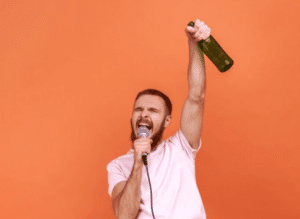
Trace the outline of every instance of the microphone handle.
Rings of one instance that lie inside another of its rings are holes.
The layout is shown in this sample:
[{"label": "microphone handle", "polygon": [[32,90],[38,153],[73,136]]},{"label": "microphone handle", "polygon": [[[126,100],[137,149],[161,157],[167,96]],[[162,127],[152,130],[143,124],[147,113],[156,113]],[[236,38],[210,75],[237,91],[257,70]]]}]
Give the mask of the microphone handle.
[{"label": "microphone handle", "polygon": [[[222,73],[228,70],[232,66],[234,62],[233,61],[226,53],[218,43],[213,37],[211,34],[206,40],[201,40],[197,43],[200,48],[204,53],[214,64],[218,69]],[[188,25],[194,27],[194,22],[191,21]]]},{"label": "microphone handle", "polygon": [[147,165],[147,153],[143,153],[142,158],[144,165]]}]

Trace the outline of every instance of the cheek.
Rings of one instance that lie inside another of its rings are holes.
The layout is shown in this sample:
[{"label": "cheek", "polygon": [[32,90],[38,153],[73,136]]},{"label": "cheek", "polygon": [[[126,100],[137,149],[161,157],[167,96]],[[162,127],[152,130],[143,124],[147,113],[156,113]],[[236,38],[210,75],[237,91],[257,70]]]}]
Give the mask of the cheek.
[{"label": "cheek", "polygon": [[133,116],[131,119],[131,125],[134,129],[136,122],[136,120]]},{"label": "cheek", "polygon": [[159,120],[155,121],[154,126],[154,130],[157,131],[164,125],[164,118],[162,121],[161,117]]},{"label": "cheek", "polygon": [[132,122],[136,122],[137,120],[138,115],[135,113],[133,113],[131,119]]}]

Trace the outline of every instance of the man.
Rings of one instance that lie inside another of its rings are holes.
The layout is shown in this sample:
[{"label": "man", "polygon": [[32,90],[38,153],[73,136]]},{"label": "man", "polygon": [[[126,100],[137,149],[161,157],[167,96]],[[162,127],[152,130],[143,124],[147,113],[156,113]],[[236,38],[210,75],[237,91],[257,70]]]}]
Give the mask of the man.
[{"label": "man", "polygon": [[[134,105],[131,121],[132,134],[131,132],[132,148],[128,153],[110,162],[107,167],[109,186],[109,193],[111,197],[113,209],[117,219],[148,219],[153,218],[152,214],[152,210],[156,219],[205,219],[206,215],[197,185],[195,174],[195,156],[201,146],[201,140],[203,112],[205,95],[205,68],[203,54],[200,48],[197,48],[197,44],[200,40],[208,38],[210,34],[210,28],[198,19],[196,19],[194,27],[187,26],[185,31],[188,38],[189,50],[189,58],[188,81],[189,89],[188,96],[184,104],[181,115],[180,128],[175,134],[165,141],[162,141],[164,129],[170,125],[171,119],[172,105],[168,97],[161,92],[153,89],[148,89],[141,92],[137,95]],[[140,126],[146,126],[150,131],[148,137],[138,138],[137,131]],[[148,167],[151,184],[151,191],[150,188],[147,173],[142,160],[142,154],[147,152]],[[151,207],[151,201],[153,201],[153,210]]]}]

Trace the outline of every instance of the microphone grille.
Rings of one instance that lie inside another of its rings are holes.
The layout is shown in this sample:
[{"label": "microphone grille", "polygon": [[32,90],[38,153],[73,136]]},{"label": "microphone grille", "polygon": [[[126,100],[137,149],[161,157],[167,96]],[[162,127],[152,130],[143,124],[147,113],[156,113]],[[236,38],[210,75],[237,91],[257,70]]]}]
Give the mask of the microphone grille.
[{"label": "microphone grille", "polygon": [[148,137],[149,135],[149,130],[146,126],[142,126],[138,128],[137,134],[139,138],[142,137]]}]

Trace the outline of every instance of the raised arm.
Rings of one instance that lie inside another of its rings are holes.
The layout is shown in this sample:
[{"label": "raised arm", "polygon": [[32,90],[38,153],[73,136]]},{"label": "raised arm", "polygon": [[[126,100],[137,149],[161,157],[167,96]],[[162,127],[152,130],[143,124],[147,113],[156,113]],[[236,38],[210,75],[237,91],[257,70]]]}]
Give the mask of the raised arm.
[{"label": "raised arm", "polygon": [[188,83],[189,89],[188,96],[183,106],[180,124],[180,128],[190,144],[192,148],[197,149],[200,143],[200,139],[202,132],[203,115],[205,94],[206,85],[205,66],[204,60],[203,53],[197,44],[201,39],[206,39],[210,34],[210,28],[198,19],[196,19],[195,23],[194,28],[189,26],[185,30],[188,37],[189,51]]}]

